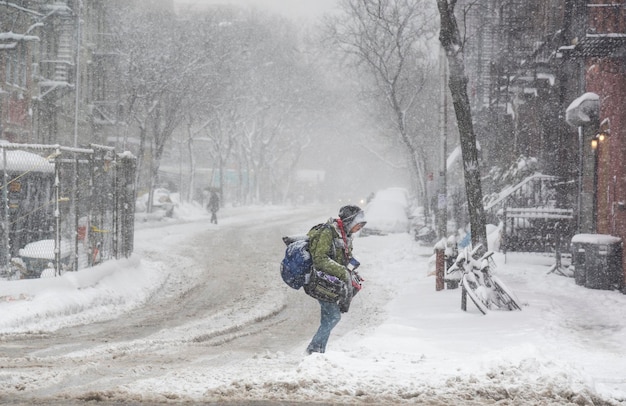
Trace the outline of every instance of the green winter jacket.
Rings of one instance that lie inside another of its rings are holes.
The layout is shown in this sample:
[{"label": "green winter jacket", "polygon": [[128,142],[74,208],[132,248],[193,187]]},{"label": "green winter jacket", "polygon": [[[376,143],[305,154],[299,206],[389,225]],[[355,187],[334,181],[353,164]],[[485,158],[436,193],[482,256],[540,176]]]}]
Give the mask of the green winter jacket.
[{"label": "green winter jacket", "polygon": [[[335,276],[347,283],[349,282],[349,273],[346,268],[347,261],[344,250],[344,242],[341,236],[341,233],[335,220],[331,218],[327,221],[323,227],[311,229],[308,234],[309,240],[309,249],[312,259],[314,268],[327,274]],[[352,248],[351,239],[348,238],[349,257],[351,257]]]}]

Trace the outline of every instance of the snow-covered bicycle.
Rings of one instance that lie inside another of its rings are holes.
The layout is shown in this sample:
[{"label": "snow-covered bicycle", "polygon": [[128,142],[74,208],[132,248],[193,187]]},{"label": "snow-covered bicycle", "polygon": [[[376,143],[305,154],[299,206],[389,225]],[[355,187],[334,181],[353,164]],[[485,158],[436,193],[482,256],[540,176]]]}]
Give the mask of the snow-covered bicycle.
[{"label": "snow-covered bicycle", "polygon": [[474,258],[483,246],[479,245],[472,250],[466,248],[461,251],[454,262],[446,271],[446,279],[451,280],[458,280],[462,286],[462,308],[466,311],[466,294],[481,312],[486,315],[489,310],[521,310],[521,307],[515,294],[496,276],[492,274],[492,269],[495,269],[496,265],[493,259],[493,251],[487,252],[478,258]]}]

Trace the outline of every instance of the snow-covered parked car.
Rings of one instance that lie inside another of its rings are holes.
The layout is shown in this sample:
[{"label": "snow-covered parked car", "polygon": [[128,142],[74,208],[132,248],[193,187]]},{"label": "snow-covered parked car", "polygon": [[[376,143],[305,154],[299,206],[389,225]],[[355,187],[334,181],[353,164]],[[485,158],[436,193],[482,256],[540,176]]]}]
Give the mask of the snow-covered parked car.
[{"label": "snow-covered parked car", "polygon": [[378,191],[364,209],[367,222],[360,235],[383,235],[391,233],[402,233],[410,231],[410,201],[407,189],[399,187],[384,189]]},{"label": "snow-covered parked car", "polygon": [[[55,260],[55,242],[52,238],[29,243],[23,248],[18,251],[23,264],[22,277],[27,278],[39,278],[44,270],[52,268]],[[61,241],[60,252],[61,265],[64,267],[69,266],[72,250],[69,244],[65,241]]]},{"label": "snow-covered parked car", "polygon": [[[176,204],[170,191],[164,188],[156,188],[153,192],[153,211],[164,211],[165,217],[172,217]],[[136,212],[142,213],[147,212],[149,193],[145,193],[139,197],[136,202]]]}]

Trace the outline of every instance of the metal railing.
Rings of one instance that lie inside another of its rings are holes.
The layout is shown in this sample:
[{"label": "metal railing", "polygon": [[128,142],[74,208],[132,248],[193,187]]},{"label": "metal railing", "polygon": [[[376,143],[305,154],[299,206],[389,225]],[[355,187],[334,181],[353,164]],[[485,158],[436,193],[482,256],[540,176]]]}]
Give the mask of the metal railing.
[{"label": "metal railing", "polygon": [[95,265],[107,259],[129,257],[133,249],[135,192],[134,188],[135,158],[129,154],[117,154],[112,147],[93,145],[88,148],[72,148],[55,145],[11,144],[0,144],[0,172],[3,176],[0,188],[0,277],[11,278],[26,278],[39,277],[45,272],[49,277]]},{"label": "metal railing", "polygon": [[559,179],[553,176],[536,173],[524,179],[520,182],[503,190],[485,206],[485,211],[488,221],[495,223],[503,222],[502,239],[503,237],[502,251],[552,252],[558,249],[562,252],[567,252],[565,244],[573,234],[574,219],[578,214],[571,208],[562,208],[556,207],[556,191]]},{"label": "metal railing", "polygon": [[485,213],[495,215],[507,206],[512,207],[534,207],[547,206],[554,197],[554,184],[558,181],[558,177],[536,173],[524,179],[520,182],[501,191],[498,196],[485,204]]}]

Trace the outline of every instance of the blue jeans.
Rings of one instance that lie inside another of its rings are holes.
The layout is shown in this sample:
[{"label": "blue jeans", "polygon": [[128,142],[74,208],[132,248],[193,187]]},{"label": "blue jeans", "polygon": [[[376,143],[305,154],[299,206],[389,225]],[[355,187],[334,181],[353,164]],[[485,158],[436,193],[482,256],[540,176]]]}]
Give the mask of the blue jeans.
[{"label": "blue jeans", "polygon": [[317,352],[320,353],[324,353],[331,331],[341,319],[341,312],[337,303],[327,302],[319,300],[321,308],[321,320],[320,325],[316,333],[307,348],[307,353]]}]

